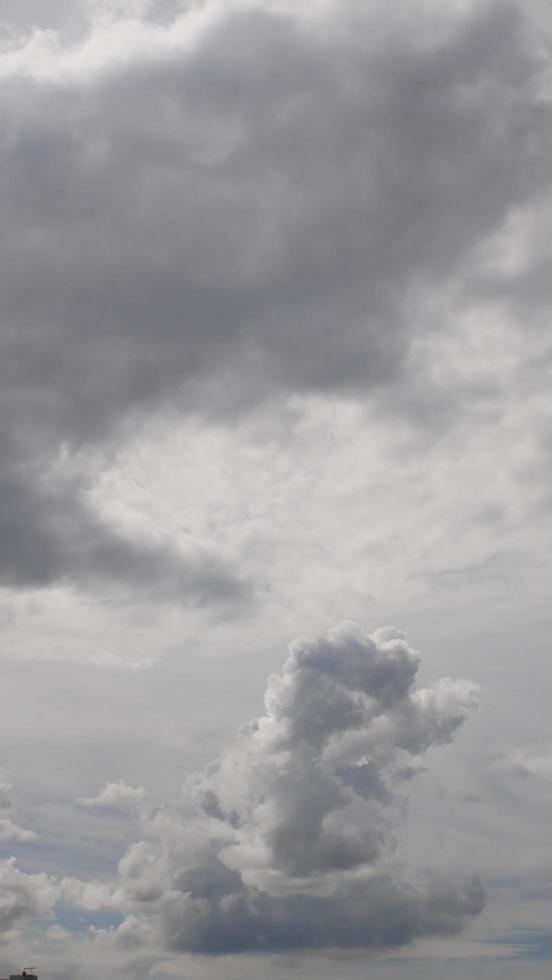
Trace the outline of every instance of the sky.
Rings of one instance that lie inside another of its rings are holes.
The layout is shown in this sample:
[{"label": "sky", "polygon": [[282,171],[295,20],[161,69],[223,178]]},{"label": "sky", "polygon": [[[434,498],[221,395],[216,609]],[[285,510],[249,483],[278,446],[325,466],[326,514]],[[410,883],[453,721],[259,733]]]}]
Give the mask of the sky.
[{"label": "sky", "polygon": [[130,980],[473,980],[545,980],[552,960],[552,753],[550,629],[552,498],[552,339],[549,328],[552,204],[552,17],[542,0],[79,0],[1,0],[0,22],[0,974],[37,963],[41,980],[87,980],[107,974]]}]

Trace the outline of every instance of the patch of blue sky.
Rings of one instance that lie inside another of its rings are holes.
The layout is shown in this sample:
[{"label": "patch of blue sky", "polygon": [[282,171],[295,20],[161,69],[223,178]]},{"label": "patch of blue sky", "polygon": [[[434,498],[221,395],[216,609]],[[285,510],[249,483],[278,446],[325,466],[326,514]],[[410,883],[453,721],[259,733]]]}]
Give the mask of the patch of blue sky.
[{"label": "patch of blue sky", "polygon": [[92,842],[88,849],[78,847],[72,842],[65,844],[61,841],[38,840],[29,842],[12,842],[0,850],[0,858],[15,857],[20,868],[27,873],[44,872],[48,874],[72,876],[82,878],[91,876],[95,877],[115,872],[123,850],[119,843],[104,841],[98,843]]},{"label": "patch of blue sky", "polygon": [[98,912],[89,912],[81,910],[76,910],[69,906],[63,904],[59,904],[56,909],[56,923],[61,926],[69,932],[87,932],[90,928],[101,929],[117,928],[123,920],[123,915],[108,911]]},{"label": "patch of blue sky", "polygon": [[529,931],[510,936],[506,939],[501,939],[501,945],[508,947],[516,947],[517,951],[513,954],[512,958],[517,960],[528,961],[545,961],[552,960],[552,932],[548,933],[535,932]]}]

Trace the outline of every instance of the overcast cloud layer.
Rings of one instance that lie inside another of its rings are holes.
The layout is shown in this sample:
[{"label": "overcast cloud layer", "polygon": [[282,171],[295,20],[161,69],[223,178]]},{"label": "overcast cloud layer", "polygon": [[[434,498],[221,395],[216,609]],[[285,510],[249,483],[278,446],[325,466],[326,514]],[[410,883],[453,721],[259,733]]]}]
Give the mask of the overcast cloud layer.
[{"label": "overcast cloud layer", "polygon": [[500,3],[461,7],[405,4],[392,14],[376,3],[282,5],[212,2],[163,23],[111,15],[105,4],[80,42],[38,32],[7,45],[0,60],[2,125],[1,250],[2,342],[2,582],[14,586],[110,580],[201,600],[239,599],[248,588],[220,556],[180,556],[160,543],[129,541],[97,519],[86,503],[86,481],[68,478],[69,461],[84,448],[102,449],[146,414],[174,404],[188,412],[230,417],[288,393],[338,393],[383,399],[396,410],[422,413],[449,398],[423,356],[414,377],[406,370],[415,347],[428,329],[444,330],[442,305],[467,308],[488,289],[506,288],[519,303],[534,267],[510,275],[474,266],[474,256],[493,235],[504,234],[512,215],[538,205],[550,180],[548,83],[539,26],[516,4]]},{"label": "overcast cloud layer", "polygon": [[[552,876],[549,855],[552,755],[548,688],[551,502],[550,194],[551,190],[551,15],[542,0],[403,0],[204,0],[6,0],[0,13],[0,607],[2,683],[0,798],[0,974],[37,958],[53,976],[227,976],[227,964],[243,979],[286,976],[290,964],[308,980],[340,971],[349,980],[371,969],[376,980],[433,980],[432,961],[445,964],[437,980],[465,977],[548,977]],[[425,651],[424,666],[399,630],[376,625],[395,621]],[[281,647],[301,631],[318,639],[295,641],[280,674]],[[268,673],[264,714],[238,729],[257,710]],[[463,728],[484,687],[481,708]]]}]

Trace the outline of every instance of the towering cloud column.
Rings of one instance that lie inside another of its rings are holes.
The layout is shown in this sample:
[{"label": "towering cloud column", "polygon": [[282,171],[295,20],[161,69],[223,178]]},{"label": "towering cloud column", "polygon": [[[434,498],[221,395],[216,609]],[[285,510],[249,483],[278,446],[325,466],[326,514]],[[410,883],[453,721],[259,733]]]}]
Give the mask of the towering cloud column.
[{"label": "towering cloud column", "polygon": [[396,854],[400,807],[419,765],[419,758],[432,746],[449,742],[477,701],[477,688],[469,681],[444,679],[424,689],[414,686],[420,659],[399,631],[386,627],[369,636],[353,623],[345,623],[315,641],[294,641],[281,673],[268,678],[264,715],[243,726],[233,745],[204,772],[187,780],[184,813],[148,812],[145,822],[149,839],[132,846],[120,865],[124,903],[136,926],[136,916],[156,917],[166,942],[172,947],[208,954],[295,949],[342,948],[384,949],[403,945],[422,935],[455,933],[461,929],[466,917],[482,910],[484,893],[476,877],[451,880],[435,874],[415,874]]}]

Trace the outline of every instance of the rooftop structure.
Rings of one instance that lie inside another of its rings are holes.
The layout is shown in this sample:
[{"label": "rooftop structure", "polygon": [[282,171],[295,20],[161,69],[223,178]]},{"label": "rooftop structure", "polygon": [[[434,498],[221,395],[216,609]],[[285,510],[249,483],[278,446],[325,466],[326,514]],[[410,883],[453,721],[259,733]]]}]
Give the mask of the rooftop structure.
[{"label": "rooftop structure", "polygon": [[38,980],[36,969],[36,967],[28,967],[23,970],[22,974],[15,975],[11,974],[7,980]]}]

